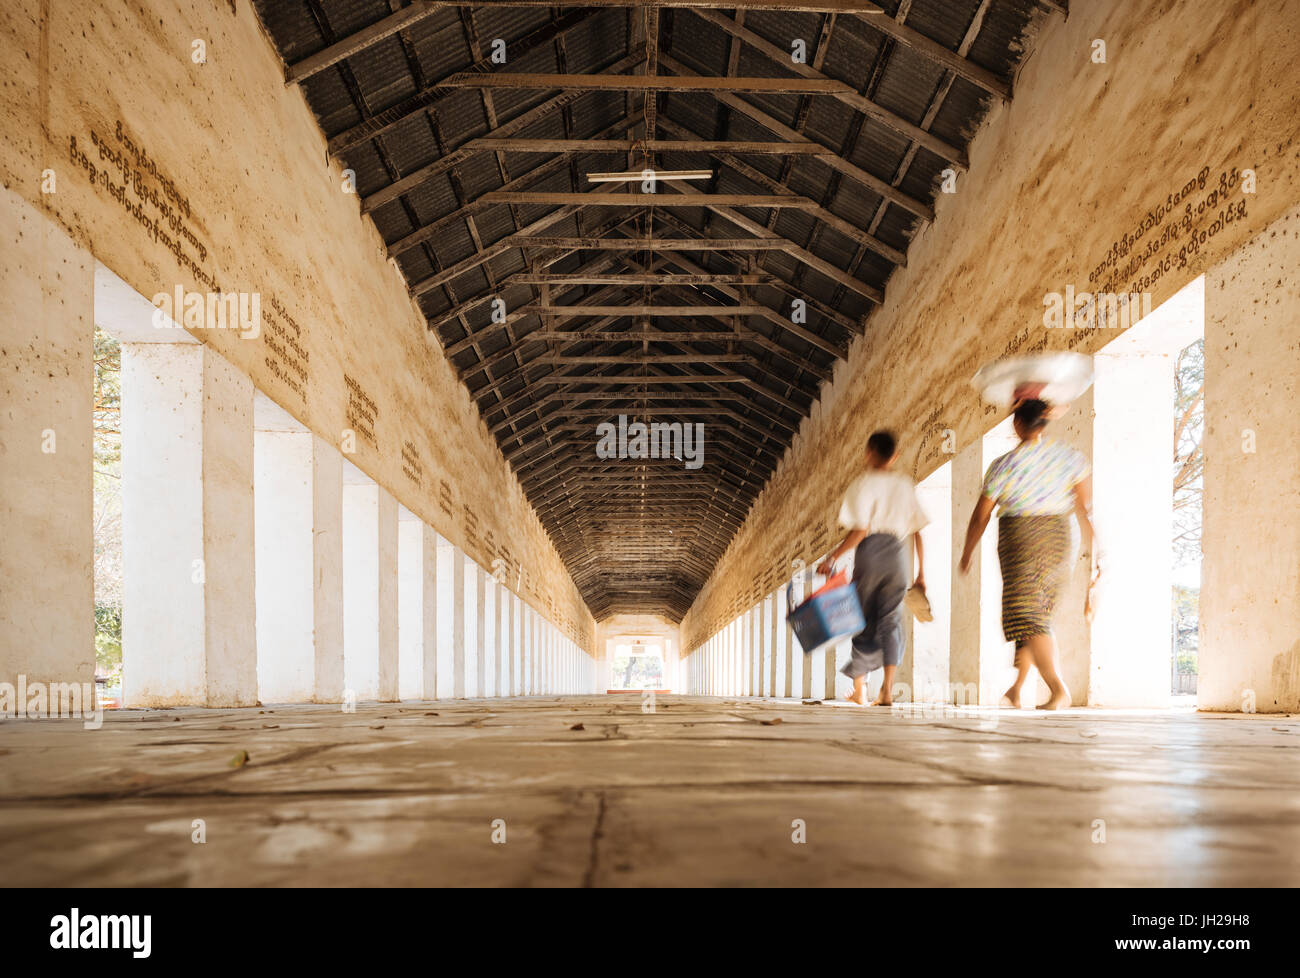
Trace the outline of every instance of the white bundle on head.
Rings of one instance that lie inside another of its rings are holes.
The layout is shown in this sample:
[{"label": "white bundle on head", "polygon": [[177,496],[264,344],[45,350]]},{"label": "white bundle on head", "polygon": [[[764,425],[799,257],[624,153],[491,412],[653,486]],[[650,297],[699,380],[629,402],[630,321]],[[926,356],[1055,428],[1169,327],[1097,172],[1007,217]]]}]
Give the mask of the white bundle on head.
[{"label": "white bundle on head", "polygon": [[1003,359],[981,368],[971,381],[984,400],[1006,410],[1011,410],[1022,401],[1033,399],[1041,400],[1056,408],[1063,408],[1086,391],[1093,381],[1092,359],[1087,355],[1069,352],[1047,352]]}]

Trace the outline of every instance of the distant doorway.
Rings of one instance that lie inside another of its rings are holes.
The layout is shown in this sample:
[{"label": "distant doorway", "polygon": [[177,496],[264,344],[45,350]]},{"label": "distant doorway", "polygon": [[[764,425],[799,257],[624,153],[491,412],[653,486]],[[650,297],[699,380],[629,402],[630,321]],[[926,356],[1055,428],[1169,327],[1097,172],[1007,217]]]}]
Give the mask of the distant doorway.
[{"label": "distant doorway", "polygon": [[665,688],[665,667],[662,643],[645,643],[635,640],[630,643],[615,644],[610,671],[610,689],[616,691],[653,689],[657,690]]}]

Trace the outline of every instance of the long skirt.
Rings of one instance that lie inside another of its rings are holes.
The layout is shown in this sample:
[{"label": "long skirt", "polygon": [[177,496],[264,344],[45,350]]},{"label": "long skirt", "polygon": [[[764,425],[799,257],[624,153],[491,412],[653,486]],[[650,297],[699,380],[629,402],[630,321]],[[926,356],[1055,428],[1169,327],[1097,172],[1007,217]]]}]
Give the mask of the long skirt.
[{"label": "long skirt", "polygon": [[1052,619],[1058,597],[1068,578],[1071,543],[1071,532],[1068,514],[1054,515],[1006,516],[999,518],[998,556],[1003,580],[1002,621],[1004,637],[1019,649],[1033,636],[1052,633]]},{"label": "long skirt", "polygon": [[852,639],[851,657],[840,671],[851,678],[856,678],[887,665],[898,666],[903,654],[902,608],[907,588],[907,576],[904,547],[899,538],[886,533],[868,535],[855,549],[853,582],[863,609],[866,627]]}]

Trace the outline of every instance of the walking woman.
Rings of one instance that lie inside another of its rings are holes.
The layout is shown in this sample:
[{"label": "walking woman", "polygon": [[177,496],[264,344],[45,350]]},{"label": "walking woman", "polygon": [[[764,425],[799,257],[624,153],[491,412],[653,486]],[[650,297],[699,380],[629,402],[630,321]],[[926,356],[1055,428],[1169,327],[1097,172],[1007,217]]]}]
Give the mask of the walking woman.
[{"label": "walking woman", "polygon": [[[1057,669],[1057,648],[1051,625],[1059,594],[1068,579],[1071,545],[1070,514],[1073,510],[1090,545],[1099,576],[1098,544],[1091,518],[1091,465],[1083,454],[1045,437],[1048,406],[1042,399],[1021,401],[1014,411],[1014,429],[1021,442],[1012,451],[994,460],[986,473],[981,497],[972,512],[959,570],[968,573],[974,550],[985,530],[995,505],[999,507],[998,556],[1003,580],[1002,619],[1004,637],[1015,644],[1016,681],[1005,695],[1013,707],[1020,707],[1021,688],[1034,665],[1049,688],[1049,699],[1038,708],[1054,710],[1070,706],[1070,694]],[[1091,586],[1084,614],[1091,621]]]}]

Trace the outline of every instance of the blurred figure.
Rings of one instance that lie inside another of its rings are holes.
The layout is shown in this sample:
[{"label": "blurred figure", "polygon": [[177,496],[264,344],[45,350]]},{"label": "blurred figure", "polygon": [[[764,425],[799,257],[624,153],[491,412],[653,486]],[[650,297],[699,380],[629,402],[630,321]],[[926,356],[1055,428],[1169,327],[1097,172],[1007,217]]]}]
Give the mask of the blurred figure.
[{"label": "blurred figure", "polygon": [[[1019,708],[1021,689],[1033,665],[1049,687],[1049,699],[1038,708],[1054,710],[1070,706],[1071,694],[1057,671],[1057,648],[1051,625],[1059,593],[1068,579],[1071,544],[1070,513],[1075,512],[1100,574],[1099,549],[1091,517],[1091,464],[1081,453],[1044,437],[1048,421],[1049,404],[1033,398],[1019,403],[1013,414],[1015,431],[1021,442],[1012,451],[996,459],[987,469],[982,492],[971,516],[959,570],[968,573],[973,552],[984,533],[995,505],[999,506],[998,555],[1003,580],[1002,619],[1004,637],[1015,644],[1016,680],[1004,696],[1011,706]],[[1092,615],[1092,587],[1084,609],[1089,622]]]},{"label": "blurred figure", "polygon": [[848,700],[866,706],[865,681],[870,672],[883,667],[884,677],[879,695],[872,705],[892,705],[893,679],[903,654],[902,607],[908,587],[905,554],[906,540],[913,538],[917,556],[917,571],[914,586],[924,591],[923,552],[920,531],[929,521],[920,505],[912,479],[892,469],[898,455],[896,438],[889,431],[876,431],[868,440],[866,454],[867,472],[855,479],[846,492],[837,521],[849,531],[841,542],[816,569],[829,577],[838,558],[850,550],[854,551],[853,579],[866,621],[865,629],[853,638],[851,658],[841,671],[855,682]]}]

